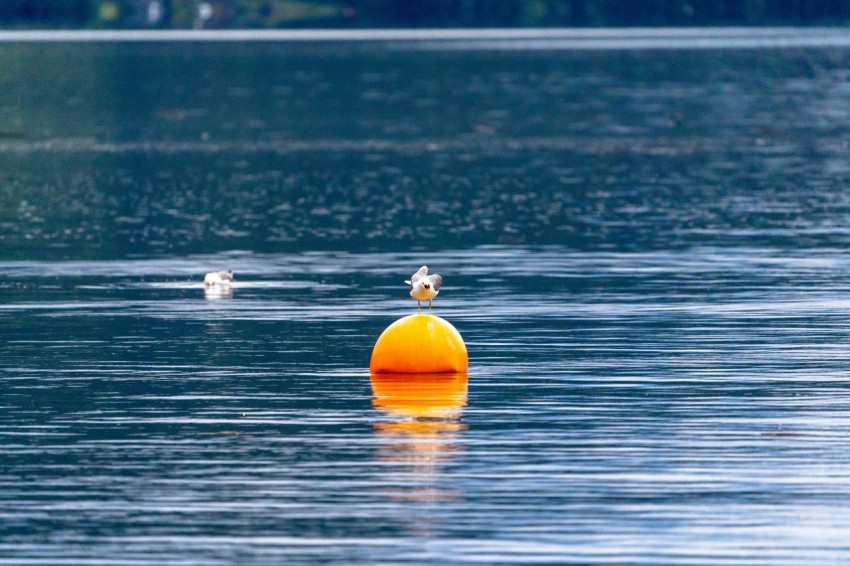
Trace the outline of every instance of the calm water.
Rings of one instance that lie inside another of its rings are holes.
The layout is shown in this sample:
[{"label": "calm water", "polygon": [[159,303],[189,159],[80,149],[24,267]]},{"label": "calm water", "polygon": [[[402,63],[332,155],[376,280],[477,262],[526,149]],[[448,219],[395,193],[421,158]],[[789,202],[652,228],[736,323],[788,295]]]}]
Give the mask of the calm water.
[{"label": "calm water", "polygon": [[[742,46],[740,31],[700,42],[699,49],[635,42],[580,46],[553,39],[532,42],[406,41],[0,43],[0,561],[5,564],[450,563],[836,564],[850,562],[850,298],[850,51],[838,40],[820,47]],[[470,354],[470,375],[411,380],[368,375],[370,349],[385,326],[416,308],[401,282],[424,263],[445,278],[434,309],[462,332]],[[237,273],[232,294],[204,294],[203,273],[229,267]]]}]

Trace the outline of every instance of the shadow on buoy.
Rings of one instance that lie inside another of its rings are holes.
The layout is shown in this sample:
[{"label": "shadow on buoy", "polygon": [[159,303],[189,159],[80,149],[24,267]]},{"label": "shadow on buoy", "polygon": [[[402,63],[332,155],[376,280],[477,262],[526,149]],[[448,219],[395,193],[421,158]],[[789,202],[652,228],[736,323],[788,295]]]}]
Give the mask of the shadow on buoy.
[{"label": "shadow on buoy", "polygon": [[417,314],[404,317],[391,324],[379,337],[374,347],[370,363],[370,373],[375,374],[427,374],[466,373],[468,368],[468,354],[463,339],[457,330],[448,322],[440,317],[430,314]]}]

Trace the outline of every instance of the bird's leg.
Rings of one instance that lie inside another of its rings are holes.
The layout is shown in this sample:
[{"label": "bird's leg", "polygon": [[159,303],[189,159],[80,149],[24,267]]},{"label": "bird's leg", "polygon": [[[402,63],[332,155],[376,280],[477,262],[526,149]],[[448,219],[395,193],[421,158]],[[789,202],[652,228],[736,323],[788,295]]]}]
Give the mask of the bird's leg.
[{"label": "bird's leg", "polygon": [[432,300],[429,299],[429,313],[431,313],[432,309]]},{"label": "bird's leg", "polygon": [[421,301],[417,300],[418,308],[418,313],[421,314]]}]

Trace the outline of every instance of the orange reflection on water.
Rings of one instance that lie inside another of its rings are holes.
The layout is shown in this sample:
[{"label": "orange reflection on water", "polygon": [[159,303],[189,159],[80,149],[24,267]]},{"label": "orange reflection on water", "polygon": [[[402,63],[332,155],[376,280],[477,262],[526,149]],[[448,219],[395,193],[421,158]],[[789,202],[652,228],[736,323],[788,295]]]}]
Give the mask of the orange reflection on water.
[{"label": "orange reflection on water", "polygon": [[464,373],[448,373],[446,374],[371,374],[371,380],[374,397],[373,405],[395,419],[391,422],[379,423],[378,427],[389,432],[404,432],[417,435],[461,430],[466,427],[460,422],[462,409],[467,404],[468,376]]},{"label": "orange reflection on water", "polygon": [[383,441],[380,445],[378,460],[393,465],[387,470],[399,474],[405,487],[387,494],[394,498],[425,502],[434,502],[455,499],[460,495],[454,490],[441,486],[439,469],[464,449],[458,434],[467,428],[461,419],[463,409],[467,403],[468,376],[464,373],[452,374],[372,374],[373,404],[387,418],[375,424],[375,428]]}]

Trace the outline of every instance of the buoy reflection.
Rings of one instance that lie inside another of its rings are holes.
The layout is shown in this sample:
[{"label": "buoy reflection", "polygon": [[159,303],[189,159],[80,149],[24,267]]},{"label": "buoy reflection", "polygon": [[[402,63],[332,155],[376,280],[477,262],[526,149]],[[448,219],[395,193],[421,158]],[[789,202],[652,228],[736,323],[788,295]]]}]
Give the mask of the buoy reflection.
[{"label": "buoy reflection", "polygon": [[467,403],[467,374],[372,374],[373,405],[387,417],[374,425],[380,437],[378,459],[405,478],[398,483],[403,486],[389,494],[394,498],[431,502],[453,499],[459,496],[455,491],[439,484],[439,469],[464,449],[459,434],[468,427],[462,422],[462,412]]},{"label": "buoy reflection", "polygon": [[399,432],[408,432],[414,434],[427,434],[445,431],[455,431],[465,428],[461,421],[462,411],[467,402],[468,376],[464,373],[449,373],[445,374],[371,374],[371,380],[374,397],[373,405],[395,419],[391,422],[379,423],[379,427],[385,430]]}]

